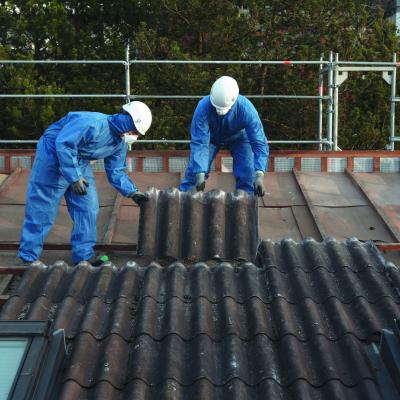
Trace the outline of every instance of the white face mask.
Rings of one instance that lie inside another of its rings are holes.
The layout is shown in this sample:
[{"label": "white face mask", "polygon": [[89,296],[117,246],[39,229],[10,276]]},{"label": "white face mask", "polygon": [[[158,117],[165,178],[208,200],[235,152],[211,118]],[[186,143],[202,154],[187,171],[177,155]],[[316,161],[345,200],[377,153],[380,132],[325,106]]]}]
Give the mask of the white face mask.
[{"label": "white face mask", "polygon": [[128,145],[130,145],[134,143],[138,139],[138,135],[134,135],[125,133],[122,136],[122,140]]},{"label": "white face mask", "polygon": [[221,108],[217,107],[219,108],[216,107],[216,113],[221,116],[225,115],[229,112],[231,108],[229,107],[225,108]]}]

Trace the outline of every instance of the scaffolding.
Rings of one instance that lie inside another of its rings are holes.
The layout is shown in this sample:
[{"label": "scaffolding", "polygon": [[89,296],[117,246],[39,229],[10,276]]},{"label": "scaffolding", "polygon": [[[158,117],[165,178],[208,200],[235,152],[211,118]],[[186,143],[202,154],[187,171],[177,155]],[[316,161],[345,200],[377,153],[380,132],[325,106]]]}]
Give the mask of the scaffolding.
[{"label": "scaffolding", "polygon": [[[338,145],[339,135],[339,87],[348,77],[349,72],[381,72],[386,83],[391,86],[390,103],[390,122],[387,149],[394,151],[396,142],[400,141],[400,137],[395,135],[395,121],[396,103],[400,101],[400,97],[396,97],[396,75],[397,61],[395,53],[391,62],[365,62],[339,61],[339,54],[330,52],[328,61],[321,56],[319,60],[311,61],[305,60],[301,61],[287,60],[276,61],[256,60],[243,61],[225,60],[139,60],[130,58],[130,48],[128,43],[125,49],[125,60],[0,60],[0,65],[11,64],[114,64],[123,65],[125,72],[125,93],[101,94],[9,94],[0,93],[0,98],[114,98],[118,98],[126,101],[152,99],[169,99],[173,100],[186,99],[201,99],[204,95],[174,95],[164,94],[148,95],[131,93],[130,76],[130,65],[151,64],[186,64],[219,65],[237,64],[248,65],[313,65],[318,66],[318,95],[290,95],[276,94],[244,95],[249,98],[270,100],[279,99],[285,100],[292,99],[310,101],[318,101],[318,131],[316,137],[305,140],[268,140],[269,144],[316,144],[320,150],[340,150]],[[147,139],[139,141],[143,143],[176,144],[189,144],[190,140],[156,140]],[[6,140],[0,140],[0,144],[20,144],[37,143],[37,140]],[[323,94],[324,80],[327,75],[327,95]],[[325,103],[325,130],[323,129],[324,113],[324,101]]]}]

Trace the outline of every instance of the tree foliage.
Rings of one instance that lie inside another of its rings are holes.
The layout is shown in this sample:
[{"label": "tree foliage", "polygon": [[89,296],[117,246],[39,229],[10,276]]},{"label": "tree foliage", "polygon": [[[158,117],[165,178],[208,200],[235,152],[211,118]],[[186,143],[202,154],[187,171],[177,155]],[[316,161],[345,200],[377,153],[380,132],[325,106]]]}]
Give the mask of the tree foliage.
[{"label": "tree foliage", "polygon": [[[227,1],[171,0],[109,1],[49,0],[44,2],[15,0],[0,2],[0,59],[33,60],[49,59],[64,60],[125,60],[125,43],[131,44],[131,58],[151,60],[319,60],[322,53],[326,61],[329,51],[338,52],[342,60],[390,61],[398,43],[393,26],[383,18],[383,10],[366,1],[338,0],[323,2],[316,0],[271,0]],[[131,93],[139,95],[207,95],[213,81],[223,73],[235,77],[243,94],[262,94],[317,95],[319,66],[218,64],[214,65],[184,64],[132,64],[131,69]],[[56,64],[2,64],[0,68],[0,93],[62,94],[107,93],[123,94],[125,90],[125,73],[123,64]],[[339,145],[343,148],[384,148],[389,132],[390,88],[377,73],[355,74],[340,87]],[[62,99],[1,99],[0,139],[38,138],[49,123],[61,117],[70,110],[90,110],[111,113],[118,111],[124,99],[97,98]],[[254,99],[269,139],[311,139],[316,137],[318,124],[318,102],[301,100],[266,100]],[[153,138],[188,138],[190,122],[197,100],[146,99],[153,111],[154,123],[149,136]]]}]

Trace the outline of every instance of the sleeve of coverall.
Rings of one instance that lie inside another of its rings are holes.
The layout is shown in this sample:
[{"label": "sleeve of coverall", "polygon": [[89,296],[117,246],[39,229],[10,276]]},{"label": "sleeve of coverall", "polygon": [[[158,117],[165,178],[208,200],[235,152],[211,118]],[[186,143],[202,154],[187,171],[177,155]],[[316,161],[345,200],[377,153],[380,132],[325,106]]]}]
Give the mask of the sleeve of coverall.
[{"label": "sleeve of coverall", "polygon": [[133,192],[139,191],[138,189],[125,172],[126,168],[126,145],[120,151],[104,159],[104,164],[107,175],[109,181],[115,189],[119,191],[122,195],[126,197]]},{"label": "sleeve of coverall", "polygon": [[191,129],[191,140],[190,147],[191,151],[190,155],[192,162],[192,170],[194,174],[202,172],[207,172],[208,167],[210,135],[209,125],[207,117],[207,111],[205,102],[200,101],[196,109],[192,120]]},{"label": "sleeve of coverall", "polygon": [[268,144],[260,118],[253,104],[249,102],[249,103],[244,111],[244,119],[246,132],[251,146],[253,151],[254,157],[254,167],[255,171],[266,171],[268,166],[269,148]]},{"label": "sleeve of coverall", "polygon": [[90,125],[84,124],[78,119],[66,124],[60,131],[57,136],[55,143],[56,150],[62,174],[69,183],[77,182],[83,175],[78,163],[78,148],[83,144],[91,140],[92,134],[92,128]]}]

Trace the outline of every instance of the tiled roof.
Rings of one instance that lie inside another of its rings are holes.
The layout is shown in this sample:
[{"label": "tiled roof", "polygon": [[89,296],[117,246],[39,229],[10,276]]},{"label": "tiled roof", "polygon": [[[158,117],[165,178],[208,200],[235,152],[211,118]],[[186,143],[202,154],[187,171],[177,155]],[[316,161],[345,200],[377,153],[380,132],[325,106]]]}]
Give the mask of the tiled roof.
[{"label": "tiled roof", "polygon": [[181,192],[177,189],[159,190],[152,188],[148,191],[149,201],[145,203],[141,209],[139,227],[138,253],[154,257],[171,257],[175,259],[181,259],[202,260],[215,258],[232,260],[236,259],[253,260],[256,254],[258,241],[258,227],[257,204],[258,198],[243,191],[227,192],[216,190],[209,192]]},{"label": "tiled roof", "polygon": [[279,399],[283,400],[312,399],[383,399],[375,369],[367,356],[368,342],[377,339],[383,328],[390,327],[394,318],[400,318],[400,271],[392,264],[386,263],[373,246],[352,240],[341,243],[329,239],[321,243],[310,240],[298,243],[288,239],[278,243],[267,241],[262,243],[256,263],[199,263],[188,266],[178,262],[163,267],[156,263],[141,267],[132,262],[119,269],[111,265],[96,269],[84,264],[74,268],[62,263],[49,268],[37,267],[26,272],[20,284],[1,311],[0,319],[55,320],[55,328],[65,328],[68,345],[68,357],[61,375],[61,399],[130,399]]}]

